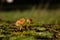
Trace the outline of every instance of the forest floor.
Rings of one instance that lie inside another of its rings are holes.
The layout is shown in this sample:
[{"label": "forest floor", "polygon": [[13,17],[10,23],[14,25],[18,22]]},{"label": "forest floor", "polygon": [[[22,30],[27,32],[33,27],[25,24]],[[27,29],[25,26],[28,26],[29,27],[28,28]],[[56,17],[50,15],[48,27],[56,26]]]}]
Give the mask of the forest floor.
[{"label": "forest floor", "polygon": [[[0,39],[3,40],[41,40],[39,39],[44,40],[60,40],[60,10],[37,10],[33,8],[31,10],[19,11],[21,10],[9,11],[0,11]],[[32,18],[33,22],[33,24],[29,24],[25,22],[26,23],[22,25],[23,29],[21,30],[20,31],[20,26],[17,26],[15,25],[16,21],[20,19],[21,18],[26,18],[24,19],[31,18]],[[27,27],[28,27],[28,28],[27,29]]]}]

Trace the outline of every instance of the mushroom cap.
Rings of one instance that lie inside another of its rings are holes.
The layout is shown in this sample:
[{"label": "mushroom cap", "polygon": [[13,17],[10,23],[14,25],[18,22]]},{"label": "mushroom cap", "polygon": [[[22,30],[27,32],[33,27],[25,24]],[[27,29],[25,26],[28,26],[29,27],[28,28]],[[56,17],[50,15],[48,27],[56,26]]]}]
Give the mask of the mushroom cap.
[{"label": "mushroom cap", "polygon": [[29,18],[28,17],[27,22],[31,23],[33,21],[31,20],[33,19]]},{"label": "mushroom cap", "polygon": [[25,19],[23,18],[19,20],[17,20],[16,25],[17,26],[18,26],[22,25],[25,21]]}]

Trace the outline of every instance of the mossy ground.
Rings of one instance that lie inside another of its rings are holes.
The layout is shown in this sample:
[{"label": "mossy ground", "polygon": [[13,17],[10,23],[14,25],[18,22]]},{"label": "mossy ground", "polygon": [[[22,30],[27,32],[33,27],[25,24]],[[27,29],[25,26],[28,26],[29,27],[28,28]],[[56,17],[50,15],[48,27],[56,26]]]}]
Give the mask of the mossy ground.
[{"label": "mossy ground", "polygon": [[[42,10],[37,10],[33,7],[31,10],[19,11],[21,10],[9,11],[1,11],[0,14],[0,39],[3,40],[36,40],[42,38],[43,38],[47,39],[45,38],[49,39],[47,38],[51,39],[52,37],[52,40],[55,39],[53,40],[60,40],[60,38],[58,39],[57,38],[57,34],[60,34],[60,10],[59,9],[55,10],[44,10],[46,9]],[[33,22],[33,24],[28,25],[30,24],[25,24],[24,23],[23,28],[24,29],[20,30],[20,26],[18,26],[18,27],[13,24],[17,21],[15,20],[17,20],[21,18],[22,18],[22,17],[26,19],[28,18],[32,18]],[[29,27],[28,29],[26,28]],[[1,19],[2,19],[2,20],[1,21]]]}]

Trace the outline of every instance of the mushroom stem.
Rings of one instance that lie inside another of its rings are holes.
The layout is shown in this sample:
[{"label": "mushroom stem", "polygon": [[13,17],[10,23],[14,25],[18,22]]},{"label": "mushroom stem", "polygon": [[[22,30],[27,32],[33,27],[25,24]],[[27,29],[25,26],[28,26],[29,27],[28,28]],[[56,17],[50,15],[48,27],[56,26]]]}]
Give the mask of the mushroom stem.
[{"label": "mushroom stem", "polygon": [[20,30],[23,28],[21,24],[20,26]]}]

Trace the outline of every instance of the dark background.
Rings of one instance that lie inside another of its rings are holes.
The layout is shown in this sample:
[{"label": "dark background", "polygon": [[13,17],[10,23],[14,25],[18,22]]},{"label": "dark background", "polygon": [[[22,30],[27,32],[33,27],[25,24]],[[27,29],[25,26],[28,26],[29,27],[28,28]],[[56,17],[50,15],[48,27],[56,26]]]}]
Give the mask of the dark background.
[{"label": "dark background", "polygon": [[[23,10],[30,9],[34,6],[36,6],[36,8],[40,7],[40,9],[44,9],[45,7],[46,6],[47,6],[47,9],[59,9],[60,7],[60,0],[14,0],[14,2],[9,4],[9,3],[6,2],[6,0],[3,2],[1,2],[1,0],[0,1],[0,10],[14,10],[18,9]],[[47,4],[48,5],[46,5],[46,4]]]}]

